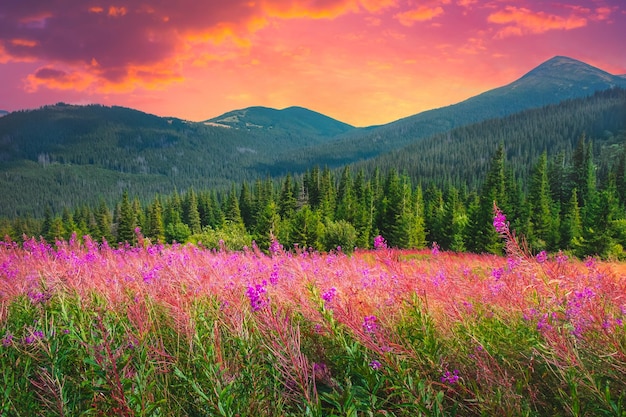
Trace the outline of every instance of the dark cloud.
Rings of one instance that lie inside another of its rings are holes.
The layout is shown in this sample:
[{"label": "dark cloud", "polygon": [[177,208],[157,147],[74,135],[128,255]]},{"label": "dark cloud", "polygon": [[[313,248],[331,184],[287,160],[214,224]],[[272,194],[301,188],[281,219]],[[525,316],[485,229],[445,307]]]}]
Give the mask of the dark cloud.
[{"label": "dark cloud", "polygon": [[45,67],[37,70],[34,75],[37,79],[44,80],[64,80],[67,76],[67,72],[63,71],[52,68]]},{"label": "dark cloud", "polygon": [[258,11],[252,3],[240,0],[201,2],[191,0],[179,1],[158,1],[148,4],[142,1],[104,2],[77,0],[22,0],[0,2],[0,44],[5,54],[17,60],[34,59],[72,65],[81,65],[109,81],[116,82],[125,77],[132,66],[148,66],[166,61],[183,50],[188,37],[195,36],[201,39],[227,29],[232,33],[245,29],[247,23]]}]

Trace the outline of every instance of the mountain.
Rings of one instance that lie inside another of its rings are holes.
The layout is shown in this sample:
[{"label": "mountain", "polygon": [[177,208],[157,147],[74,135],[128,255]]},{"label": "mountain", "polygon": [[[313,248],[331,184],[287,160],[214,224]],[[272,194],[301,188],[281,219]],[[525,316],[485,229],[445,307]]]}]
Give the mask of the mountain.
[{"label": "mountain", "polygon": [[[99,105],[76,106],[60,103],[34,110],[13,112],[0,119],[0,195],[7,197],[0,206],[0,216],[42,212],[47,205],[57,208],[83,202],[94,204],[101,197],[107,202],[115,201],[123,188],[143,199],[151,198],[155,193],[168,194],[175,189],[228,187],[232,181],[252,180],[269,175],[268,167],[274,167],[276,158],[283,152],[327,141],[335,134],[355,129],[350,126],[309,110],[298,108],[279,110],[256,108],[238,111],[220,118],[222,123],[212,122],[196,123],[174,118],[159,117],[119,106],[108,107]],[[275,168],[272,173],[288,173]]]},{"label": "mountain", "polygon": [[4,116],[8,114],[9,114],[9,112],[4,110],[0,110],[0,117]]},{"label": "mountain", "polygon": [[280,110],[264,107],[250,107],[245,109],[232,111],[208,120],[203,124],[246,130],[263,130],[277,132],[293,132],[310,137],[333,137],[351,131],[355,127],[302,107],[291,107]]},{"label": "mountain", "polygon": [[293,151],[287,158],[279,162],[284,166],[289,166],[294,170],[299,170],[313,163],[319,163],[331,166],[340,166],[347,163],[371,158],[404,146],[415,141],[461,126],[493,118],[502,117],[524,110],[558,103],[564,100],[588,96],[595,92],[617,87],[626,88],[626,78],[610,74],[580,61],[565,57],[557,56],[543,63],[512,83],[486,92],[456,104],[437,109],[426,111],[382,126],[356,130],[333,142],[327,144]]},{"label": "mountain", "polygon": [[[47,206],[58,212],[64,207],[97,203],[101,199],[110,204],[118,201],[123,189],[143,200],[152,199],[155,193],[168,194],[175,190],[216,188],[227,189],[231,184],[290,173],[302,173],[313,165],[338,167],[395,152],[393,159],[408,153],[424,153],[429,158],[448,159],[472,144],[460,134],[452,141],[459,149],[443,148],[426,152],[420,143],[429,138],[430,143],[448,140],[446,136],[438,136],[455,128],[578,97],[588,96],[599,90],[626,85],[626,78],[611,75],[581,62],[562,57],[556,57],[537,67],[515,82],[450,106],[425,112],[382,126],[356,128],[305,108],[291,107],[281,110],[258,107],[238,110],[198,123],[170,117],[159,117],[131,109],[115,106],[74,106],[60,103],[35,110],[12,112],[0,118],[0,216],[41,215]],[[600,118],[587,132],[613,131],[616,127]],[[626,119],[626,115],[619,115],[616,120]],[[567,134],[568,141],[577,134]]]},{"label": "mountain", "polygon": [[607,172],[616,162],[626,143],[626,89],[616,88],[599,92],[591,96],[568,100],[538,108],[526,110],[501,118],[497,118],[463,126],[417,141],[396,150],[357,164],[354,168],[372,172],[375,167],[393,167],[410,175],[415,183],[435,183],[441,186],[452,184],[457,186],[466,185],[475,190],[484,179],[488,166],[490,157],[499,144],[503,144],[507,155],[507,165],[511,167],[517,179],[527,184],[531,167],[535,164],[542,152],[546,151],[550,157],[558,154],[571,155],[581,137],[585,137],[593,142],[595,152],[594,159],[598,180],[606,180]]}]

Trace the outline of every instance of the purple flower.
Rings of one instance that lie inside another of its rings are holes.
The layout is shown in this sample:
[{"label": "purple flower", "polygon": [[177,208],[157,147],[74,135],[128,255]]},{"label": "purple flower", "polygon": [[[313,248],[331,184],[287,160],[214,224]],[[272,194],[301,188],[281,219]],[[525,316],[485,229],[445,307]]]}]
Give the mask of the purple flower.
[{"label": "purple flower", "polygon": [[506,217],[501,210],[494,205],[494,212],[493,225],[497,233],[502,235],[506,235],[509,231],[509,224],[506,219]]},{"label": "purple flower", "polygon": [[541,251],[536,255],[536,259],[538,263],[544,263],[547,259],[547,255],[546,251]]},{"label": "purple flower", "polygon": [[502,268],[494,268],[491,273],[493,278],[497,281],[500,280],[504,272],[504,268],[500,267]]},{"label": "purple flower", "polygon": [[263,281],[263,284],[249,285],[246,294],[249,299],[251,307],[253,311],[257,311],[262,309],[268,305],[268,300],[266,295],[267,291],[265,287],[267,281]]},{"label": "purple flower", "polygon": [[452,373],[450,371],[446,371],[441,378],[441,382],[444,383],[453,384],[457,383],[460,377],[459,376],[459,372],[456,368]]},{"label": "purple flower", "polygon": [[277,255],[283,252],[283,246],[277,239],[273,239],[269,248],[270,253],[273,255]]},{"label": "purple flower", "polygon": [[379,361],[375,360],[372,360],[369,364],[370,367],[374,370],[379,370],[382,366],[382,365]]},{"label": "purple flower", "polygon": [[440,248],[437,242],[433,242],[431,250],[431,253],[433,256],[437,256],[439,254],[440,250]]},{"label": "purple flower", "polygon": [[279,276],[279,272],[280,268],[279,265],[275,264],[273,265],[273,269],[270,275],[270,282],[272,285],[276,285],[278,282]]},{"label": "purple flower", "polygon": [[374,248],[377,249],[385,249],[387,248],[387,244],[384,238],[380,235],[379,235],[374,238]]},{"label": "purple flower", "polygon": [[5,347],[7,347],[11,345],[13,339],[13,335],[11,333],[7,332],[2,340],[2,345]]},{"label": "purple flower", "polygon": [[364,319],[363,326],[362,324],[363,330],[367,333],[375,333],[378,329],[377,321],[377,317],[373,315],[371,316],[366,316]]},{"label": "purple flower", "polygon": [[322,299],[327,303],[331,303],[332,301],[336,295],[336,288],[334,287],[332,287],[321,295]]}]

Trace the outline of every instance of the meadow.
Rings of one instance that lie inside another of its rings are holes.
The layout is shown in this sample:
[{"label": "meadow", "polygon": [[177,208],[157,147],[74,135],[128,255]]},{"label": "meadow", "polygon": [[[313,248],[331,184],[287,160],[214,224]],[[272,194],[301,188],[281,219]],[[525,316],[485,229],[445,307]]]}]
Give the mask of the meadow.
[{"label": "meadow", "polygon": [[326,254],[304,250],[288,253],[275,241],[267,254],[253,247],[243,251],[207,250],[200,245],[152,244],[138,233],[137,246],[100,244],[87,237],[49,244],[32,238],[20,244],[7,240],[0,247],[0,416],[535,416],[626,416],[626,265],[570,258],[562,253],[529,255],[512,235],[504,218],[496,216],[494,225],[506,242],[507,256],[460,254],[437,250],[402,251],[389,248],[379,236],[374,249],[346,255],[340,249]]}]

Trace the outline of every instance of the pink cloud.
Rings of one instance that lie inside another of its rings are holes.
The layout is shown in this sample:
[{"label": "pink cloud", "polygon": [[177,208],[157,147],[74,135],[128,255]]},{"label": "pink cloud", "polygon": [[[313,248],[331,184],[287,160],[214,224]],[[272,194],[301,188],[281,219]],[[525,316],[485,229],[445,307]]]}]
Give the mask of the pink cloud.
[{"label": "pink cloud", "polygon": [[504,38],[510,36],[518,36],[526,34],[537,34],[546,32],[552,30],[569,30],[587,26],[587,19],[574,14],[564,17],[558,15],[550,14],[541,11],[535,12],[526,8],[520,8],[513,6],[506,6],[505,9],[493,13],[488,16],[488,22],[505,25],[497,34],[497,38]]},{"label": "pink cloud", "polygon": [[[109,89],[113,84],[130,85],[137,74],[150,73],[149,67],[154,67],[152,82],[159,78],[161,84],[180,80],[181,76],[177,68],[182,61],[194,64],[210,61],[221,55],[224,47],[232,50],[233,46],[244,53],[249,48],[253,34],[268,25],[272,19],[333,19],[346,14],[365,12],[374,13],[397,6],[397,0],[258,0],[231,0],[227,2],[186,0],[154,3],[148,5],[139,0],[129,0],[110,5],[103,3],[87,3],[83,0],[38,0],[26,2],[3,2],[0,6],[0,62],[37,61],[54,65],[71,66],[74,72],[83,74],[83,78],[91,80],[95,89]],[[168,71],[163,67],[173,63],[174,67]],[[59,88],[70,84],[54,83]],[[29,80],[39,80],[35,73]]]},{"label": "pink cloud", "polygon": [[402,25],[407,26],[412,26],[415,22],[424,21],[430,20],[440,15],[444,12],[443,8],[439,6],[432,7],[426,6],[419,6],[418,8],[399,13],[394,16]]}]

